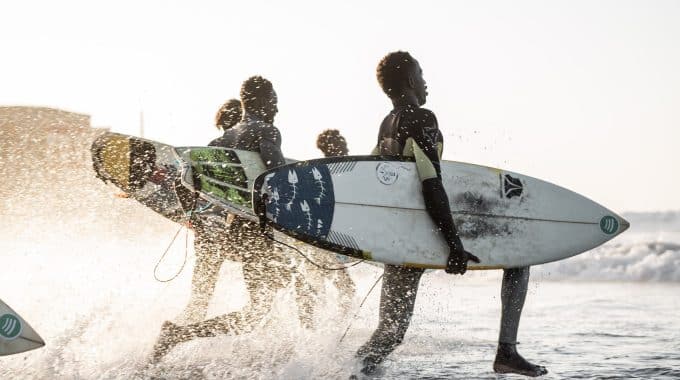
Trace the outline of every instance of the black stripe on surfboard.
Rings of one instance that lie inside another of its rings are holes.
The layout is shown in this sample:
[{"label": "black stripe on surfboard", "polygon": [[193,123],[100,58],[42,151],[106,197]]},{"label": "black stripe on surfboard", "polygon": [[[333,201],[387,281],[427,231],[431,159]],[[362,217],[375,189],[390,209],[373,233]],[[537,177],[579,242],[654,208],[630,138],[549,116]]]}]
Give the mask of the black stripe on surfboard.
[{"label": "black stripe on surfboard", "polygon": [[[467,215],[483,217],[501,218],[521,220],[532,221],[555,222],[560,223],[583,224],[589,224],[598,225],[600,222],[575,221],[540,218],[536,218],[516,216],[495,214],[477,213],[466,211],[453,211],[451,215]],[[339,204],[356,206],[367,207],[383,208],[396,209],[427,212],[425,209],[405,207],[400,207],[376,205],[344,202],[335,202],[335,204]]]},{"label": "black stripe on surfboard", "polygon": [[41,347],[45,345],[45,342],[37,341],[33,339],[28,338],[23,336],[21,336],[18,338],[16,339],[21,339],[35,344]]}]

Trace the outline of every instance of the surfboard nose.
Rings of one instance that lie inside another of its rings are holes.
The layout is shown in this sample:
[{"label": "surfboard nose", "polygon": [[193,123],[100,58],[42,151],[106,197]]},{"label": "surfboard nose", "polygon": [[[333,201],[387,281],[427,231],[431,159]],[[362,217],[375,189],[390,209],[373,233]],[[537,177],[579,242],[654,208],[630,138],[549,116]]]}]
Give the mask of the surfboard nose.
[{"label": "surfboard nose", "polygon": [[627,220],[620,216],[619,215],[620,223],[620,227],[619,234],[624,232],[628,229],[630,228],[630,224]]}]

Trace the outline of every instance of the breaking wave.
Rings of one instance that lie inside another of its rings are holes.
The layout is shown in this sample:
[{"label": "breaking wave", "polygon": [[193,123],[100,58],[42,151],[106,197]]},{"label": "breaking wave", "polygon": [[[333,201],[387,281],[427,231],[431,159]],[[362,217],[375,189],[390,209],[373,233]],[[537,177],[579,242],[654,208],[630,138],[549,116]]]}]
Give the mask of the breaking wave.
[{"label": "breaking wave", "polygon": [[566,260],[547,264],[532,268],[532,275],[535,279],[554,280],[617,281],[680,282],[680,211],[667,211],[665,212],[648,212],[626,213],[621,215],[631,223],[631,229],[611,242],[590,251]]},{"label": "breaking wave", "polygon": [[555,280],[619,281],[680,282],[680,244],[660,241],[653,241],[649,242],[623,243],[611,243],[572,258],[531,268],[534,279]]}]

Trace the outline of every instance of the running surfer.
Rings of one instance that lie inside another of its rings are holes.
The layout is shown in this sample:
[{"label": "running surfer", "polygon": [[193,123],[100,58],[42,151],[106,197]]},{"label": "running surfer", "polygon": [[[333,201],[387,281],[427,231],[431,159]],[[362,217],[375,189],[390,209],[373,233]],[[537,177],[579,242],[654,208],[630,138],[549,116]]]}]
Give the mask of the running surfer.
[{"label": "running surfer", "polygon": [[[212,224],[210,207],[203,212],[199,213],[192,213],[191,224],[195,234],[194,247],[196,258],[192,279],[192,287],[190,299],[180,318],[183,322],[194,323],[205,319],[206,313],[215,288],[221,266],[231,253],[232,257],[236,252],[231,252],[225,248],[229,247],[226,235]],[[221,106],[215,117],[215,127],[224,133],[240,121],[242,114],[241,102],[237,99],[230,99]],[[224,136],[210,141],[209,146],[219,146]],[[217,217],[223,217],[222,213],[218,213]]]},{"label": "running surfer", "polygon": [[[346,140],[337,129],[328,129],[323,131],[317,136],[316,145],[319,150],[323,153],[325,157],[330,157],[345,156],[349,153]],[[329,272],[329,275],[332,279],[334,284],[338,290],[340,299],[340,303],[344,311],[348,311],[356,292],[356,287],[354,282],[346,270],[337,270]],[[333,260],[336,265],[339,260]],[[347,256],[338,256],[342,258]]]},{"label": "running surfer", "polygon": [[[236,217],[229,226],[228,231],[224,234],[221,249],[227,251],[235,252],[240,258],[243,265],[242,271],[250,301],[242,310],[184,326],[178,326],[169,321],[164,322],[159,338],[154,347],[151,362],[156,363],[177,344],[199,337],[212,337],[222,334],[240,334],[249,332],[269,311],[277,291],[288,286],[291,282],[291,261],[282,251],[274,248],[272,242],[261,233],[258,223]],[[279,130],[273,125],[274,117],[278,111],[277,104],[277,95],[270,81],[260,76],[253,76],[243,83],[240,93],[243,112],[240,122],[227,130],[213,145],[228,148],[251,151],[259,153],[266,167],[271,168],[282,165],[285,161],[281,149],[281,136]],[[304,313],[306,308],[300,308],[300,314]]]},{"label": "running surfer", "polygon": [[[440,161],[443,149],[443,137],[433,112],[420,107],[426,102],[427,88],[420,65],[409,53],[398,51],[386,55],[377,66],[377,78],[380,85],[393,104],[393,108],[380,125],[377,144],[372,154],[409,156],[415,158],[427,211],[449,246],[450,251],[445,272],[455,274],[465,274],[469,260],[479,263],[478,258],[464,249],[453,222],[447,196],[441,180]],[[361,373],[372,374],[377,367],[402,341],[411,321],[420,279],[425,270],[385,264],[380,302],[378,327],[369,340],[357,352],[362,366]],[[538,376],[548,373],[545,368],[526,361],[516,350],[517,331],[528,284],[529,268],[505,269],[501,291],[502,311],[498,350],[493,368],[498,373],[515,373],[531,376]]]}]

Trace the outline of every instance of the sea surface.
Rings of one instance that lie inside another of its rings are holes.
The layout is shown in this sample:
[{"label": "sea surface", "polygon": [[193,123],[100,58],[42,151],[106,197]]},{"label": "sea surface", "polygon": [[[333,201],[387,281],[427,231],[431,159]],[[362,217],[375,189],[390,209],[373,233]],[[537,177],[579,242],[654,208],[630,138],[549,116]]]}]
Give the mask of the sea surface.
[{"label": "sea surface", "polygon": [[[377,322],[379,289],[374,290],[360,309],[359,304],[382,271],[378,267],[363,263],[349,270],[358,286],[352,311],[344,314],[338,306],[338,294],[328,280],[314,283],[323,288],[313,330],[300,327],[292,288],[281,290],[270,314],[251,334],[200,339],[177,346],[157,367],[143,369],[163,321],[176,319],[188,301],[193,263],[192,235],[182,231],[158,267],[158,277],[165,280],[181,270],[176,279],[165,284],[154,279],[154,268],[179,227],[130,200],[113,198],[91,205],[91,213],[58,211],[58,220],[47,218],[49,207],[33,218],[31,210],[16,214],[12,221],[3,218],[0,233],[0,296],[32,325],[47,342],[46,348],[0,358],[0,379],[127,379],[131,378],[208,379],[345,379],[357,369],[353,353],[369,337]],[[611,379],[628,378],[651,379],[680,379],[680,212],[622,214],[633,225],[628,232],[601,247],[567,260],[534,267],[519,336],[519,350],[525,357],[550,369],[546,379],[580,378]],[[492,372],[500,314],[500,271],[471,272],[461,277],[434,271],[423,276],[412,325],[402,345],[389,357],[375,377],[389,379],[468,379],[521,378],[513,375],[497,375]],[[248,300],[238,263],[225,263],[208,314],[217,315],[242,308]],[[308,276],[311,268],[298,258],[299,276]],[[347,336],[340,340],[349,325]]]}]

